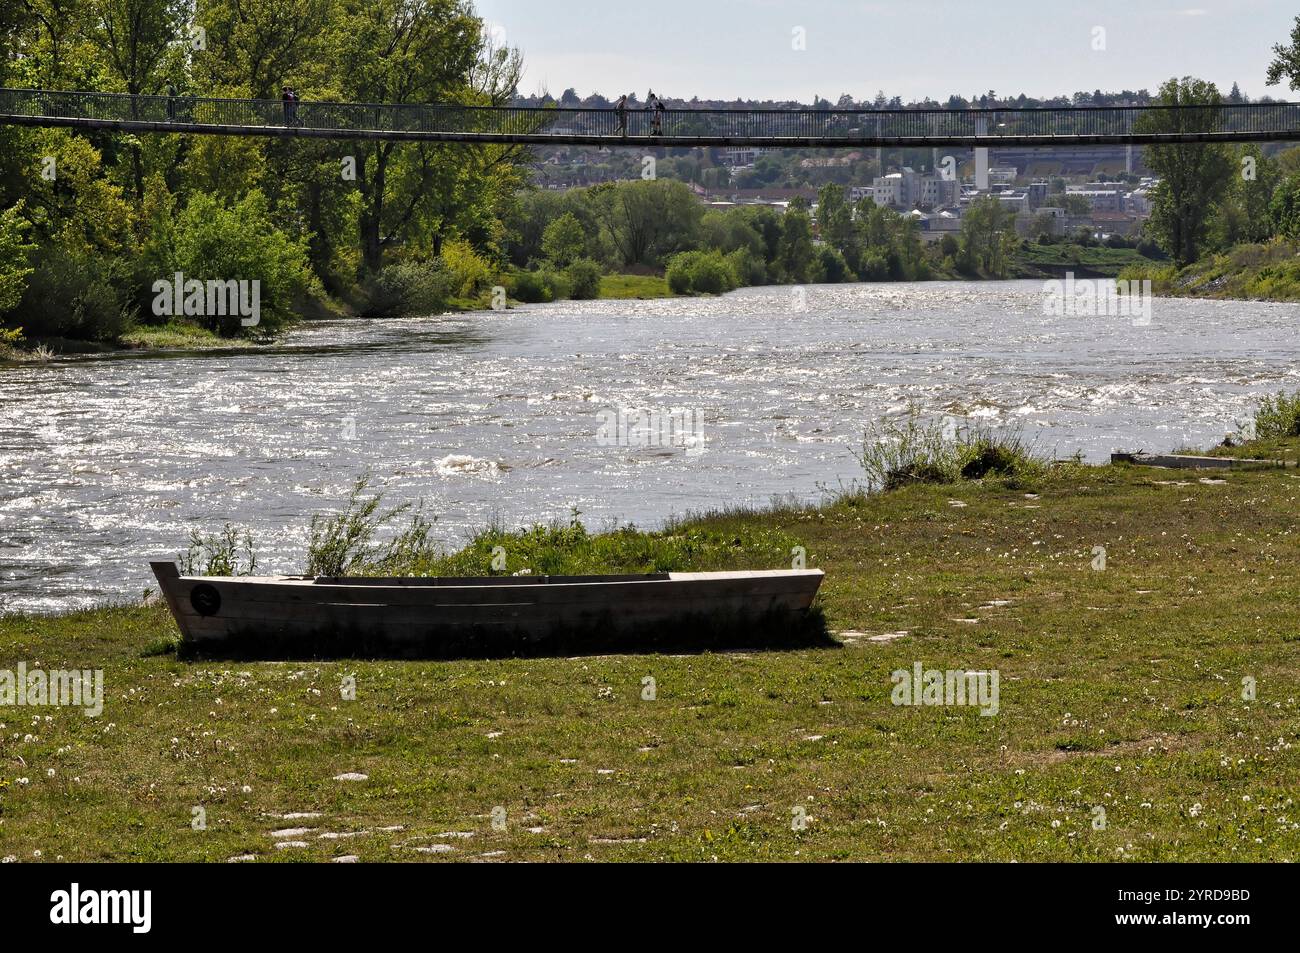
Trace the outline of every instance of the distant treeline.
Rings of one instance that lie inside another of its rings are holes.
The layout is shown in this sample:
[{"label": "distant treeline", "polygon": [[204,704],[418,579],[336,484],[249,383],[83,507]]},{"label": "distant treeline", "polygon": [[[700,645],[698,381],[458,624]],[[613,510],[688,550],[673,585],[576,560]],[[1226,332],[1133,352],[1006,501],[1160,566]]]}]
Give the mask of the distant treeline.
[{"label": "distant treeline", "polygon": [[762,205],[707,209],[687,186],[677,181],[634,180],[560,192],[538,191],[523,196],[505,248],[512,265],[535,277],[522,277],[523,300],[548,300],[563,295],[565,273],[576,265],[610,271],[663,270],[674,293],[718,293],[749,284],[911,280],[956,276],[1005,277],[1015,240],[1011,214],[994,198],[979,199],[966,211],[960,233],[926,245],[915,217],[879,206],[869,197],[851,206],[842,187],[828,184],[820,190],[815,214],[801,198],[791,202],[787,210]]}]

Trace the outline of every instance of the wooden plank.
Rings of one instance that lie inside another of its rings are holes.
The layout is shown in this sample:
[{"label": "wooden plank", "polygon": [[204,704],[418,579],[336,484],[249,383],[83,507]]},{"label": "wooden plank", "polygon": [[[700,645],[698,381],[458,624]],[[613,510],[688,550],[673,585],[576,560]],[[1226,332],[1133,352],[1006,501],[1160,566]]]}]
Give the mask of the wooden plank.
[{"label": "wooden plank", "polygon": [[1171,454],[1120,453],[1111,453],[1111,464],[1126,463],[1134,465],[1180,469],[1247,469],[1271,467],[1287,467],[1287,461],[1274,459],[1219,457],[1199,455]]}]

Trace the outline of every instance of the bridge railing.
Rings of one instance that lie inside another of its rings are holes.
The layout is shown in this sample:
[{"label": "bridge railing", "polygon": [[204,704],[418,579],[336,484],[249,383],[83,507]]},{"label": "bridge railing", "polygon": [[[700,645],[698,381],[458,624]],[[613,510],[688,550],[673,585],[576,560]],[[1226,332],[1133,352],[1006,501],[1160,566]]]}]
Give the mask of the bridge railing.
[{"label": "bridge railing", "polygon": [[455,104],[383,104],[212,98],[206,97],[0,89],[0,116],[233,127],[291,127],[327,131],[438,133],[453,135],[583,137],[692,140],[697,139],[861,140],[866,139],[962,139],[1037,136],[1122,137],[1165,134],[1295,134],[1300,128],[1300,103],[1267,103],[1169,107],[1151,106],[962,109],[825,110],[821,109],[670,109],[662,111],[545,107],[484,107]]}]

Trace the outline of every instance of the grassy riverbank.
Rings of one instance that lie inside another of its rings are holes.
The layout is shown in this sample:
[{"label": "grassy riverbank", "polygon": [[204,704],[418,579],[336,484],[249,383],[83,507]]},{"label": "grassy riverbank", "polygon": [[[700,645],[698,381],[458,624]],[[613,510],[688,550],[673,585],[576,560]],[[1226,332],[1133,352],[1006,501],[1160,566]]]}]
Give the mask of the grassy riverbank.
[{"label": "grassy riverbank", "polygon": [[1113,248],[1103,245],[1083,246],[1076,244],[1055,244],[1045,245],[1034,242],[1023,242],[1012,257],[1013,277],[1024,278],[1063,278],[1067,272],[1073,272],[1078,277],[1116,277],[1126,268],[1155,266],[1160,264],[1140,254],[1135,248]]},{"label": "grassy riverbank", "polygon": [[1239,245],[1224,253],[1212,255],[1181,269],[1168,265],[1129,266],[1119,276],[1124,279],[1151,280],[1153,293],[1161,296],[1274,301],[1300,301],[1300,246],[1279,239],[1266,244],[1249,244]]},{"label": "grassy riverbank", "polygon": [[[0,667],[103,668],[107,690],[101,718],[65,709],[0,709],[0,845],[16,859],[149,859],[368,860],[471,859],[1300,860],[1300,697],[1294,678],[1300,666],[1300,471],[1196,472],[1069,465],[1007,477],[848,496],[824,507],[701,515],[656,534],[572,538],[585,564],[619,568],[659,561],[712,568],[782,566],[794,544],[828,574],[819,600],[841,647],[795,651],[439,662],[180,663],[167,649],[176,630],[159,604],[0,620]],[[995,718],[964,707],[895,707],[889,673],[920,662],[929,669],[998,669],[1002,696]],[[339,697],[347,677],[356,677],[356,700]],[[655,678],[656,700],[642,700],[644,677]],[[1258,700],[1242,700],[1245,678],[1255,679]],[[796,807],[810,818],[804,831],[791,829]],[[206,830],[191,829],[195,807],[206,811]]]}]

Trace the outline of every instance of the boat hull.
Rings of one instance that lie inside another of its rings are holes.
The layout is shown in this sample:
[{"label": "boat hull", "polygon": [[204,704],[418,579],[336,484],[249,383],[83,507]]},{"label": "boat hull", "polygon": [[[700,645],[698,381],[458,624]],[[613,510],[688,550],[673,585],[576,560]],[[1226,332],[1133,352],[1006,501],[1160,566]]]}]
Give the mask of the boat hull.
[{"label": "boat hull", "polygon": [[562,577],[393,578],[183,577],[173,562],[150,564],[181,632],[183,654],[192,657],[296,658],[392,656],[409,657],[498,656],[557,652],[661,650],[666,647],[709,648],[727,644],[803,642],[809,637],[809,612],[824,573],[808,570]]}]

